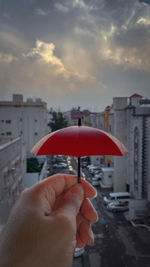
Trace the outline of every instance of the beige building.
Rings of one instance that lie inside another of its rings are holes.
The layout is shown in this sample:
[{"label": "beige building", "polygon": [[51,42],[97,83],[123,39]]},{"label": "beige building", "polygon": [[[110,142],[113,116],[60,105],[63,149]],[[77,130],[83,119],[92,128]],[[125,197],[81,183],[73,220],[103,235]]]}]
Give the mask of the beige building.
[{"label": "beige building", "polygon": [[25,145],[27,154],[29,154],[30,149],[32,148],[35,143],[45,135],[48,133],[47,120],[47,107],[45,102],[41,102],[43,101],[39,98],[34,100],[30,98],[25,102],[23,100],[23,96],[21,95],[13,95],[13,97],[12,101],[1,101],[0,104],[0,138],[5,138],[3,139],[21,137],[22,140]]},{"label": "beige building", "polygon": [[25,148],[22,144],[21,138],[19,137],[17,138],[4,140],[0,139],[0,224],[3,224],[6,220],[10,210],[12,206],[18,195],[19,195],[23,188],[23,179],[26,169],[26,161]]},{"label": "beige building", "polygon": [[[90,113],[85,119],[85,125],[86,125],[97,128],[112,134],[113,136],[114,128],[114,114],[112,108],[108,106],[109,107],[106,107],[104,111],[99,113]],[[94,164],[99,164],[102,166],[113,166],[113,156],[91,156],[91,163]]]}]

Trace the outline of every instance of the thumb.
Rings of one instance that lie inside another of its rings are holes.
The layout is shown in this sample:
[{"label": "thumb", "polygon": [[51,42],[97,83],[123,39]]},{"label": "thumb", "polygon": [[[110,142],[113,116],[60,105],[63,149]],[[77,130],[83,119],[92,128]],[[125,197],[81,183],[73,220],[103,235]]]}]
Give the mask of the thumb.
[{"label": "thumb", "polygon": [[71,221],[76,220],[76,217],[80,209],[82,202],[84,198],[84,190],[82,185],[80,184],[76,184],[67,191],[62,199],[61,204],[61,205],[57,211],[57,212],[60,216],[61,213],[62,215],[68,217]]}]

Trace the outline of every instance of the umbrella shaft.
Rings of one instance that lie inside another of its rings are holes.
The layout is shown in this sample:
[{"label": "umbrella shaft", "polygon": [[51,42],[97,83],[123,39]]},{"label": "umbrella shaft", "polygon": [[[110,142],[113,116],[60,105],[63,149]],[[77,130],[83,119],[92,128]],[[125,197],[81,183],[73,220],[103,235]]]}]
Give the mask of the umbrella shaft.
[{"label": "umbrella shaft", "polygon": [[80,178],[80,157],[78,157],[78,183],[81,183]]}]

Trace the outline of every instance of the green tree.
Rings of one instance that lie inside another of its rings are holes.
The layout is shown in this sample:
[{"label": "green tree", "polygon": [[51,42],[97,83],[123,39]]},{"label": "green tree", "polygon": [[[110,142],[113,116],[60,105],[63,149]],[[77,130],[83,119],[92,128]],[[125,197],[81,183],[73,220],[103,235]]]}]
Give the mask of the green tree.
[{"label": "green tree", "polygon": [[37,159],[38,158],[33,157],[32,158],[28,158],[27,161],[27,172],[40,172],[42,167],[42,165],[40,165]]},{"label": "green tree", "polygon": [[48,125],[51,129],[52,132],[65,127],[67,126],[67,122],[63,116],[62,112],[52,112],[52,119],[50,123]]}]

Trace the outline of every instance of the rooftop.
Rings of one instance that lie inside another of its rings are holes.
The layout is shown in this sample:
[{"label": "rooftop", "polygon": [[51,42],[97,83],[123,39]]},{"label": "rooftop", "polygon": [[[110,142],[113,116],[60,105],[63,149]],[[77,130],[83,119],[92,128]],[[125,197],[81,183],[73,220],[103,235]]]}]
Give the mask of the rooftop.
[{"label": "rooftop", "polygon": [[129,97],[131,98],[141,98],[144,97],[138,94],[134,94]]},{"label": "rooftop", "polygon": [[21,106],[41,106],[45,107],[46,106],[46,102],[43,102],[41,98],[27,98],[27,100],[25,101],[23,101],[23,95],[19,94],[13,94],[12,97],[12,101],[0,101],[0,106],[18,106],[16,107]]}]

